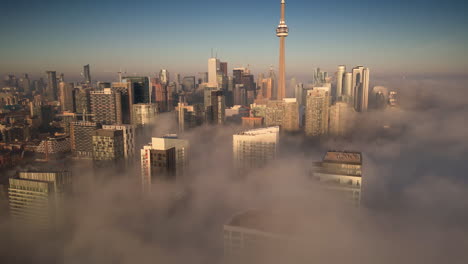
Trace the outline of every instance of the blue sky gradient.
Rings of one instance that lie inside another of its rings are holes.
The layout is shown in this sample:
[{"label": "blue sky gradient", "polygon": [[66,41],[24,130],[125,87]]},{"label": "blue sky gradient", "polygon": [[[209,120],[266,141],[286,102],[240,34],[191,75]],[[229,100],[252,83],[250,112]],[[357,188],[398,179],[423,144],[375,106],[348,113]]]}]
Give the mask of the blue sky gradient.
[{"label": "blue sky gradient", "polygon": [[[28,72],[37,76],[48,70],[63,72],[71,78],[78,78],[83,64],[91,64],[93,75],[99,78],[115,78],[120,67],[130,73],[152,74],[165,67],[171,72],[191,74],[206,70],[206,63],[213,47],[221,60],[229,62],[229,68],[250,65],[255,73],[266,71],[270,65],[277,66],[278,40],[274,33],[279,20],[279,0],[239,0],[235,1],[217,0],[119,1],[96,0],[68,1],[47,0],[41,1],[3,1],[0,22],[0,73],[17,73]],[[338,64],[346,64],[349,68],[355,65],[366,65],[376,74],[466,74],[468,66],[468,4],[462,1],[340,1],[287,0],[287,23],[290,28],[290,35],[287,40],[287,77],[310,75],[313,68],[318,66],[333,72]]]}]

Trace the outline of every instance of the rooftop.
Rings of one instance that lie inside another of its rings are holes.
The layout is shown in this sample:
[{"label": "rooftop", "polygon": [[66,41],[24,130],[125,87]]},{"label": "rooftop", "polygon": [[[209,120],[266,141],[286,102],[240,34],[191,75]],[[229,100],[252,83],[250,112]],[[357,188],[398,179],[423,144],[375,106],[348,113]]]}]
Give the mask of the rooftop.
[{"label": "rooftop", "polygon": [[339,151],[328,151],[323,159],[323,162],[338,163],[342,163],[360,165],[362,164],[362,154],[359,152]]}]

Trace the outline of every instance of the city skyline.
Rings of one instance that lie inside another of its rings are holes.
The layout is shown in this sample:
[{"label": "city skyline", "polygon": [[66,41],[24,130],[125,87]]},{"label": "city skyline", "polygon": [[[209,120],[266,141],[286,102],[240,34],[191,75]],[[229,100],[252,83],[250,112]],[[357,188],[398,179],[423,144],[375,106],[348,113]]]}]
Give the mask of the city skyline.
[{"label": "city skyline", "polygon": [[[207,0],[196,4],[190,1],[180,1],[176,4],[168,2],[122,1],[92,3],[85,1],[64,4],[53,0],[39,3],[28,1],[8,2],[4,5],[9,12],[1,18],[0,34],[11,37],[0,44],[2,63],[0,74],[29,72],[34,76],[44,75],[44,71],[51,70],[65,73],[69,80],[79,80],[83,65],[90,64],[95,79],[115,79],[119,69],[126,69],[127,73],[153,74],[162,68],[188,75],[204,70],[204,62],[213,48],[221,59],[229,62],[231,67],[250,66],[255,73],[266,72],[272,64],[277,68],[277,49],[272,32],[277,21],[278,1],[257,1],[251,4],[240,0],[237,5],[226,9]],[[467,7],[455,2],[445,5],[438,5],[433,0],[423,4],[402,2],[380,3],[364,2],[361,9],[348,3],[343,2],[331,7],[319,2],[299,1],[288,1],[288,23],[295,33],[288,38],[287,79],[295,75],[305,79],[316,66],[331,72],[338,65],[366,65],[377,74],[416,75],[437,73],[443,75],[466,75],[467,57],[467,48],[464,44],[468,38],[463,26],[468,22],[464,14]],[[255,45],[246,46],[244,39],[255,40]]]}]

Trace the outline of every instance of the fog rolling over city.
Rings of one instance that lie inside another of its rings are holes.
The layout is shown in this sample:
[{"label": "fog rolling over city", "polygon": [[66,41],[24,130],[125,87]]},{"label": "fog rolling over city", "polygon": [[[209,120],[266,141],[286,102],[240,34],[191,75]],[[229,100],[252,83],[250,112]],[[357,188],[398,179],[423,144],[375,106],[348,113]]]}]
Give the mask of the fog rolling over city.
[{"label": "fog rolling over city", "polygon": [[[466,89],[457,82],[425,79],[421,80],[388,80],[389,84],[398,89],[404,99],[399,110],[390,109],[365,113],[351,138],[344,140],[329,140],[322,143],[290,137],[281,142],[278,159],[242,178],[235,174],[232,159],[232,135],[243,129],[236,126],[201,126],[179,136],[191,142],[190,162],[186,181],[182,183],[188,192],[178,196],[178,184],[169,182],[156,184],[150,195],[142,195],[140,186],[132,173],[119,175],[114,173],[104,180],[92,184],[84,178],[94,177],[92,168],[82,165],[72,169],[77,191],[82,186],[87,186],[67,203],[69,230],[59,237],[20,236],[12,229],[9,221],[2,219],[0,255],[3,263],[218,263],[223,261],[223,225],[242,210],[250,209],[271,212],[274,217],[261,217],[258,225],[281,227],[284,234],[300,234],[298,241],[285,243],[280,258],[267,249],[253,252],[256,263],[270,263],[279,259],[286,262],[369,263],[465,263],[468,259],[466,252],[468,246],[467,233],[468,184],[464,176],[467,169],[467,128],[463,121],[468,113]],[[358,209],[350,207],[335,196],[325,192],[309,179],[311,162],[320,160],[327,149],[359,149],[363,154],[363,183],[362,206]],[[152,135],[171,132],[175,126],[169,113],[158,116]],[[392,131],[382,131],[381,124],[392,126]]]},{"label": "fog rolling over city", "polygon": [[398,2],[327,3],[296,0],[254,1],[239,0],[236,5],[214,2],[136,0],[107,3],[96,1],[63,2],[47,0],[36,3],[21,0],[6,3],[0,34],[8,37],[0,45],[0,73],[5,73],[0,81],[0,263],[76,264],[87,263],[249,264],[302,263],[417,264],[468,263],[468,99],[466,58],[466,7],[454,2],[417,4]]}]

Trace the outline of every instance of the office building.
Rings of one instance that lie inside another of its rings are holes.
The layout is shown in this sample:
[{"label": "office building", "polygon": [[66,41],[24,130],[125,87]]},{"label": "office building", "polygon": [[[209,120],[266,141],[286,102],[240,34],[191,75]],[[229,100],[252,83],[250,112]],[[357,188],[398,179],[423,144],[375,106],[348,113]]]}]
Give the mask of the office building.
[{"label": "office building", "polygon": [[80,158],[88,159],[92,159],[93,155],[93,136],[96,130],[100,129],[102,126],[98,123],[83,121],[79,122],[75,122],[70,124],[70,130],[71,148],[73,153],[75,157]]},{"label": "office building", "polygon": [[354,107],[358,112],[363,112],[367,111],[368,107],[369,80],[370,73],[369,68],[365,68],[362,66],[358,66],[353,68],[352,77],[352,91],[353,95]]},{"label": "office building", "polygon": [[111,89],[117,93],[120,93],[121,102],[120,102],[122,114],[122,123],[125,124],[131,124],[132,122],[133,106],[133,95],[130,82],[114,82],[116,83],[111,83]]},{"label": "office building", "polygon": [[130,83],[130,97],[132,100],[132,104],[137,104],[141,103],[146,104],[151,103],[151,98],[150,79],[147,77],[123,77],[123,78],[122,82],[126,82]]},{"label": "office building", "polygon": [[203,105],[199,104],[193,105],[189,105],[184,102],[179,102],[176,109],[177,115],[177,119],[179,132],[183,132],[187,129],[193,128],[202,124],[204,120],[204,116]]},{"label": "office building", "polygon": [[220,71],[220,60],[216,58],[210,58],[208,61],[208,86],[210,87],[214,87],[219,88],[218,78],[218,74]]},{"label": "office building", "polygon": [[75,107],[74,112],[78,114],[83,116],[83,120],[88,120],[90,119],[86,117],[91,114],[91,101],[90,94],[92,90],[91,88],[75,88],[73,94],[75,105]]},{"label": "office building", "polygon": [[338,65],[338,70],[336,74],[336,87],[335,96],[335,100],[340,100],[341,97],[343,93],[343,84],[346,71],[346,67],[344,65],[340,65],[339,67]]},{"label": "office building", "polygon": [[188,163],[189,144],[188,140],[178,139],[176,135],[167,135],[159,138],[153,137],[151,143],[143,147],[141,151],[141,173],[143,190],[148,191],[151,189],[151,184],[153,183],[158,179],[173,179],[182,177]]},{"label": "office building", "polygon": [[345,197],[344,202],[350,202],[356,206],[360,206],[362,183],[362,167],[363,163],[362,158],[362,154],[359,152],[335,151],[328,151],[324,157],[322,162],[315,163],[312,169],[312,177],[316,180],[320,182],[325,189],[333,191],[338,195],[342,193]]},{"label": "office building", "polygon": [[154,124],[156,120],[158,112],[158,108],[157,104],[133,104],[132,124],[138,127],[146,126]]},{"label": "office building", "polygon": [[50,101],[54,101],[58,100],[58,89],[57,80],[56,71],[47,71],[48,79],[46,94],[47,99]]},{"label": "office building", "polygon": [[351,101],[350,99],[353,97],[352,90],[353,73],[349,72],[346,72],[344,76],[343,83],[342,97],[346,97],[347,98],[342,101],[352,102]]},{"label": "office building", "polygon": [[61,110],[64,111],[73,112],[75,108],[73,95],[74,89],[74,84],[72,83],[61,82],[59,85],[59,89],[60,93],[59,99],[61,107]]},{"label": "office building", "polygon": [[224,124],[225,120],[225,101],[224,92],[222,91],[212,91],[211,94],[211,102],[210,106],[206,108],[208,121],[213,124]]},{"label": "office building", "polygon": [[305,134],[308,136],[320,136],[328,134],[328,126],[329,112],[330,98],[328,90],[315,89],[307,91],[307,97],[305,113]]},{"label": "office building", "polygon": [[186,91],[186,92],[195,90],[196,86],[196,83],[195,76],[186,76],[188,77],[184,77],[182,83],[183,90]]},{"label": "office building", "polygon": [[91,80],[90,65],[88,64],[83,67],[83,76],[86,84],[91,84]]},{"label": "office building", "polygon": [[60,229],[63,219],[64,199],[66,194],[71,191],[72,182],[71,173],[67,171],[26,171],[19,172],[17,176],[9,179],[9,184],[8,193],[9,197],[10,213],[14,224],[18,225],[19,229],[25,232],[29,230],[40,231],[50,231]]},{"label": "office building", "polygon": [[94,121],[103,124],[122,124],[122,117],[121,94],[115,91],[110,88],[107,88],[102,91],[93,91],[90,93],[91,103],[91,109],[94,116]]},{"label": "office building", "polygon": [[169,72],[168,73],[167,69],[161,69],[159,75],[159,80],[162,85],[168,85],[170,81]]},{"label": "office building", "polygon": [[281,128],[284,131],[290,132],[294,132],[299,131],[299,106],[297,102],[296,98],[285,98],[283,99],[284,111],[284,115],[282,119]]},{"label": "office building", "polygon": [[135,140],[135,133],[136,127],[133,125],[104,125],[103,124],[102,129],[109,130],[121,130],[123,134],[124,152],[124,158],[128,161],[132,161],[135,157],[135,149],[136,145]]},{"label": "office building", "polygon": [[269,127],[267,128],[262,128],[249,130],[233,135],[233,151],[235,167],[242,173],[246,172],[250,169],[260,168],[263,167],[275,158],[277,152],[279,140],[279,127]]}]

